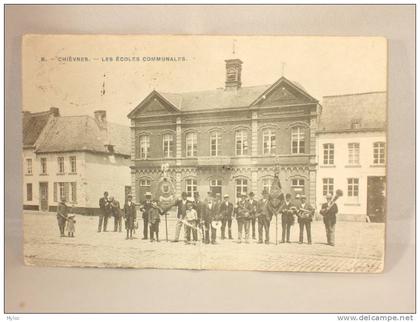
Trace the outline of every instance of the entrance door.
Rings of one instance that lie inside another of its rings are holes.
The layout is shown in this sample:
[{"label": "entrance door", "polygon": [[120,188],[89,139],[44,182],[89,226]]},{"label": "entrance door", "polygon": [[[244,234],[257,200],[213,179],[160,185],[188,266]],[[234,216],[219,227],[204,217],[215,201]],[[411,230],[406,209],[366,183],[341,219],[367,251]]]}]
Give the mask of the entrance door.
[{"label": "entrance door", "polygon": [[367,214],[372,222],[385,222],[386,193],[386,176],[369,176],[367,182]]},{"label": "entrance door", "polygon": [[40,205],[40,207],[41,211],[48,211],[48,183],[46,182],[40,182],[39,187]]}]

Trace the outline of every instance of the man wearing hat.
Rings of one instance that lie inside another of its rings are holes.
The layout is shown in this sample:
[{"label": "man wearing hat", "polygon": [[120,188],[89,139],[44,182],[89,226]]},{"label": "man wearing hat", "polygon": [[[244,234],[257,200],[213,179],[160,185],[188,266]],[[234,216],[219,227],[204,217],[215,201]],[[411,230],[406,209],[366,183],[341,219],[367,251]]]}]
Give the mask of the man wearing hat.
[{"label": "man wearing hat", "polygon": [[313,219],[314,213],[314,208],[307,202],[306,197],[305,195],[298,195],[297,194],[296,199],[300,199],[300,203],[297,215],[298,216],[299,230],[299,244],[303,244],[303,240],[304,230],[306,229],[307,238],[308,244],[312,244],[311,233],[311,223]]},{"label": "man wearing hat", "polygon": [[327,241],[328,245],[333,246],[335,245],[335,233],[336,215],[338,212],[338,208],[336,203],[332,201],[332,195],[327,193],[326,198],[326,203],[322,204],[321,208],[320,213],[323,217],[324,225],[325,225]]},{"label": "man wearing hat", "polygon": [[193,241],[197,241],[197,219],[198,221],[197,211],[193,208],[194,198],[190,197],[187,200],[187,206],[185,220],[184,230],[185,244],[189,244],[191,240],[191,233]]},{"label": "man wearing hat", "polygon": [[294,223],[294,215],[297,214],[297,209],[295,205],[291,202],[291,194],[287,193],[285,198],[285,202],[282,207],[281,214],[282,212],[282,238],[281,243],[286,243],[284,242],[290,243],[290,235],[291,227]]},{"label": "man wearing hat", "polygon": [[[203,203],[200,199],[200,196],[198,191],[195,191],[194,194],[194,199],[193,208],[196,210],[197,214],[197,229],[200,229],[202,233],[202,242],[204,242],[204,227],[202,223],[202,213]],[[197,235],[197,240],[193,240],[195,241],[198,241],[198,237]]]},{"label": "man wearing hat", "polygon": [[251,212],[251,207],[248,201],[247,200],[247,195],[248,194],[245,193],[241,194],[241,199],[242,200],[238,201],[236,212],[236,215],[238,227],[238,242],[241,243],[242,241],[242,233],[245,229],[245,242],[249,244],[249,232],[251,216],[250,214]]},{"label": "man wearing hat", "polygon": [[207,244],[210,243],[210,230],[211,232],[211,242],[212,244],[216,244],[216,234],[217,230],[212,225],[212,221],[214,220],[218,217],[218,213],[219,211],[218,206],[215,200],[214,201],[213,192],[209,191],[202,210],[202,219],[204,224],[205,236],[205,241],[203,241]]},{"label": "man wearing hat", "polygon": [[136,213],[136,209],[134,204],[132,201],[132,195],[127,195],[127,200],[124,206],[124,210],[125,226],[127,233],[126,239],[132,239],[133,237],[133,230],[135,229]]},{"label": "man wearing hat", "polygon": [[151,192],[146,192],[145,194],[145,198],[146,198],[142,203],[140,207],[141,212],[142,210],[143,228],[143,238],[141,239],[145,240],[148,239],[148,233],[149,223],[149,219],[148,221],[149,216],[148,212],[149,210],[152,206],[152,196]]},{"label": "man wearing hat", "polygon": [[258,231],[258,243],[261,244],[263,243],[263,231],[265,231],[265,244],[269,244],[269,239],[270,223],[272,218],[272,214],[269,210],[269,206],[268,199],[269,195],[267,190],[263,190],[262,194],[262,198],[258,203],[257,209]]},{"label": "man wearing hat", "polygon": [[102,224],[103,226],[103,231],[106,232],[107,228],[108,218],[110,214],[111,211],[110,202],[108,198],[108,192],[105,191],[103,197],[99,199],[99,206],[100,210],[99,211],[99,215],[98,232],[102,232]]},{"label": "man wearing hat", "polygon": [[251,209],[250,214],[251,217],[250,222],[252,230],[252,239],[256,239],[256,216],[257,206],[257,202],[254,198],[254,193],[252,192],[249,193],[249,198],[248,202],[250,206]]},{"label": "man wearing hat", "polygon": [[67,202],[66,201],[65,197],[61,197],[61,199],[57,207],[57,219],[60,235],[60,237],[65,237],[64,231],[65,229],[66,223],[68,216],[69,211],[68,207],[65,202]]},{"label": "man wearing hat", "polygon": [[173,242],[178,242],[179,240],[180,234],[183,224],[182,219],[183,221],[186,214],[187,206],[187,194],[184,190],[181,195],[181,199],[179,199],[175,202],[174,206],[178,207],[177,208],[177,219],[175,235]]},{"label": "man wearing hat", "polygon": [[220,208],[219,209],[222,220],[221,233],[221,239],[223,240],[225,239],[225,235],[226,223],[228,227],[228,238],[233,240],[231,228],[232,222],[233,209],[233,205],[229,200],[229,195],[225,193],[224,197],[224,201],[220,204]]}]

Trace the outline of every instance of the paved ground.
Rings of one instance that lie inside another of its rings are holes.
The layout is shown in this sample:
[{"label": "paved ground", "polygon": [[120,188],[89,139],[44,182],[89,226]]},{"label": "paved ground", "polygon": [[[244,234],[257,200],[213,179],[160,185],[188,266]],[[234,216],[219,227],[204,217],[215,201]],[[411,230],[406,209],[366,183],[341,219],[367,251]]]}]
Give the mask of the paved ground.
[{"label": "paved ground", "polygon": [[[172,268],[243,270],[347,272],[381,272],[383,267],[384,241],[384,224],[352,222],[339,222],[336,227],[336,247],[325,245],[325,232],[322,222],[313,222],[313,245],[297,244],[299,231],[298,224],[292,227],[292,244],[274,244],[275,228],[273,223],[271,231],[272,241],[271,245],[257,244],[255,240],[248,244],[239,244],[234,240],[220,240],[218,231],[218,245],[186,245],[182,242],[169,244],[165,241],[165,226],[164,221],[160,224],[162,242],[158,243],[142,240],[138,230],[135,240],[125,240],[125,232],[119,233],[110,232],[96,233],[97,217],[76,216],[76,238],[59,238],[55,214],[48,213],[24,212],[24,248],[25,262],[30,265],[87,266],[93,267]],[[168,220],[169,239],[173,238],[175,220]],[[233,223],[233,237],[236,238],[237,223]]]}]

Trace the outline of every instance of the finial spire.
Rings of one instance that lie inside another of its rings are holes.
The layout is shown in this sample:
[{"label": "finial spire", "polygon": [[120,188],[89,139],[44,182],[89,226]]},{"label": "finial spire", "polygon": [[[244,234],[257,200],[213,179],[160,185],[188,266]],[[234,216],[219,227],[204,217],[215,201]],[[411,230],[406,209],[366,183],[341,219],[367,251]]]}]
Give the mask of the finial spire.
[{"label": "finial spire", "polygon": [[236,51],[236,39],[234,39],[232,45],[232,54],[235,55]]}]

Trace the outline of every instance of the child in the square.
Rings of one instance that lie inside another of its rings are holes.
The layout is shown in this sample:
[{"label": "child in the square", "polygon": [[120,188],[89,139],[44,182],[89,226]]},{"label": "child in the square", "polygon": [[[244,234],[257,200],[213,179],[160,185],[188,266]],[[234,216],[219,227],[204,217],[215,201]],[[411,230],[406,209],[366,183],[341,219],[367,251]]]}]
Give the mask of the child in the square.
[{"label": "child in the square", "polygon": [[188,200],[187,203],[186,207],[187,206],[185,218],[186,224],[184,225],[185,229],[185,243],[190,243],[191,239],[191,233],[192,231],[193,241],[197,241],[197,223],[198,217],[197,212],[193,207],[193,200]]},{"label": "child in the square", "polygon": [[67,223],[66,228],[68,235],[68,237],[74,237],[75,229],[75,222],[76,224],[75,215],[73,214],[69,214],[67,219]]},{"label": "child in the square", "polygon": [[156,241],[159,242],[159,232],[160,216],[162,212],[160,208],[158,207],[157,202],[158,201],[154,200],[152,202],[151,208],[149,208],[148,213],[148,220],[150,228],[150,240],[152,243],[155,239],[154,236],[156,236]]}]

